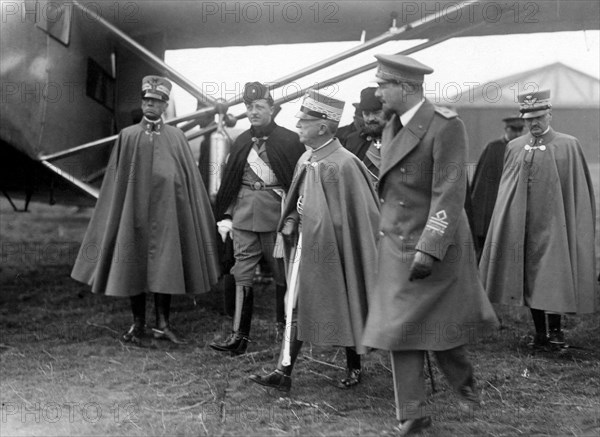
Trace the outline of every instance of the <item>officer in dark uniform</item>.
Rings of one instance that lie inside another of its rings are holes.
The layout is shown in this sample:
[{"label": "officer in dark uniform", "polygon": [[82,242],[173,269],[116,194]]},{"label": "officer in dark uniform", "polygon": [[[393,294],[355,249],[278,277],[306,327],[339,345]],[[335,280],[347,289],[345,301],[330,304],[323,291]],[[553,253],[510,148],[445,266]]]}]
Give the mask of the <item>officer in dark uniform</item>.
[{"label": "officer in dark uniform", "polygon": [[518,115],[503,118],[505,133],[503,137],[490,142],[485,146],[479,159],[473,179],[470,186],[470,208],[471,222],[478,258],[480,257],[496,200],[504,163],[504,156],[507,144],[512,140],[522,135],[525,121]]},{"label": "officer in dark uniform", "polygon": [[381,161],[380,149],[382,144],[381,139],[381,135],[386,123],[386,118],[380,101],[375,95],[377,87],[371,87],[361,90],[361,98],[358,108],[361,112],[364,123],[362,130],[355,132],[348,136],[345,147],[363,161],[370,173],[374,183],[378,182],[379,169]]},{"label": "officer in dark uniform", "polygon": [[233,238],[235,264],[231,270],[236,282],[236,301],[231,335],[224,341],[210,343],[211,348],[242,355],[246,350],[250,332],[253,304],[253,277],[257,265],[262,257],[270,265],[276,284],[276,309],[278,326],[283,329],[285,317],[284,313],[285,277],[283,270],[283,260],[274,258],[273,253],[276,244],[277,226],[280,219],[282,204],[291,182],[296,162],[305,150],[296,133],[277,125],[273,120],[274,102],[266,86],[256,81],[245,85],[243,98],[251,128],[240,135],[235,141],[223,173],[223,177],[216,201],[216,216],[218,228],[224,242],[228,234]]}]

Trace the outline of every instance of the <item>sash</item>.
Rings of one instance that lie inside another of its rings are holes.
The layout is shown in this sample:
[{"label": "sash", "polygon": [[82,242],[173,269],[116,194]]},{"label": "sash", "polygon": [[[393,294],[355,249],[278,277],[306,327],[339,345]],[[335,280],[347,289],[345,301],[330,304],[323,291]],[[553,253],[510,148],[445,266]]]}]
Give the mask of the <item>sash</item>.
[{"label": "sash", "polygon": [[266,186],[270,185],[274,185],[278,183],[277,178],[275,174],[271,168],[265,162],[259,155],[254,147],[251,147],[250,151],[247,158],[247,161],[251,169],[255,174]]},{"label": "sash", "polygon": [[[272,170],[259,155],[255,148],[251,147],[247,160],[251,170],[266,186],[270,185],[274,185],[278,182],[275,174]],[[280,233],[278,231],[273,251],[273,258],[284,258],[284,252],[283,239]],[[272,191],[281,198],[281,213],[283,213],[286,195],[284,190],[280,188],[272,188]]]}]

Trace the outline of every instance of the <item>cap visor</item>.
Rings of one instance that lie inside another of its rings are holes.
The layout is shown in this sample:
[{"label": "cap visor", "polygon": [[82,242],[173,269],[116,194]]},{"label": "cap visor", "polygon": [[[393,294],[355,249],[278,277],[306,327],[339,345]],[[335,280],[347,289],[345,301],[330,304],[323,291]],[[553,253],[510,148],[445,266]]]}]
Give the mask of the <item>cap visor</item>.
[{"label": "cap visor", "polygon": [[546,109],[542,110],[524,113],[522,114],[522,118],[525,119],[535,118],[546,114],[550,112],[550,110],[549,109]]},{"label": "cap visor", "polygon": [[145,92],[142,97],[144,98],[148,98],[162,101],[166,101],[164,97],[164,96],[155,93],[149,92]]}]

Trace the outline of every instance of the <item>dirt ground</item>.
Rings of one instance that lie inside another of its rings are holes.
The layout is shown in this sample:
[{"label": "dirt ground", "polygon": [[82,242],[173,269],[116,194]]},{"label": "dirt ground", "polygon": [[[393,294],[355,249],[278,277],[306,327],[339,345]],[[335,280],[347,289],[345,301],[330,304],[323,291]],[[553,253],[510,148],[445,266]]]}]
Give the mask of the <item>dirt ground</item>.
[{"label": "dirt ground", "polygon": [[[33,203],[29,213],[15,213],[4,199],[0,202],[1,259],[0,264],[0,364],[1,436],[192,436],[268,435],[377,436],[394,434],[394,398],[388,354],[374,350],[363,359],[364,377],[362,384],[347,392],[334,386],[343,373],[346,357],[342,348],[304,347],[294,371],[292,395],[287,398],[249,382],[248,375],[272,370],[280,347],[274,340],[274,285],[258,283],[252,339],[248,355],[230,358],[211,350],[207,343],[229,331],[230,319],[222,313],[221,295],[216,291],[194,298],[174,298],[172,314],[173,324],[191,340],[188,345],[178,346],[155,340],[146,348],[133,347],[119,341],[119,335],[131,324],[128,300],[92,295],[87,288],[68,277],[92,211]],[[498,308],[503,327],[472,346],[471,353],[484,406],[468,415],[457,409],[457,400],[433,363],[434,392],[430,404],[434,424],[423,436],[466,436],[563,435],[596,436],[600,434],[600,323],[597,316],[567,317],[566,334],[572,346],[564,352],[532,351],[526,346],[532,327],[526,313]],[[150,325],[154,322],[152,302],[148,299],[147,312]]]}]

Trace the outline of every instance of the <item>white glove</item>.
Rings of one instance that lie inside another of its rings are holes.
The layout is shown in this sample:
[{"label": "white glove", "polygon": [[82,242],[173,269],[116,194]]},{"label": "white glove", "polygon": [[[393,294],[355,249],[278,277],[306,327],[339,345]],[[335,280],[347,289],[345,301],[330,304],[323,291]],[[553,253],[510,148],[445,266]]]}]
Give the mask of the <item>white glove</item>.
[{"label": "white glove", "polygon": [[225,242],[228,235],[233,239],[233,235],[232,220],[230,219],[224,219],[216,223],[218,228],[218,231],[221,236],[223,242]]}]

